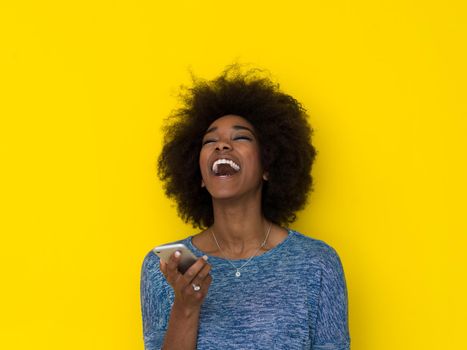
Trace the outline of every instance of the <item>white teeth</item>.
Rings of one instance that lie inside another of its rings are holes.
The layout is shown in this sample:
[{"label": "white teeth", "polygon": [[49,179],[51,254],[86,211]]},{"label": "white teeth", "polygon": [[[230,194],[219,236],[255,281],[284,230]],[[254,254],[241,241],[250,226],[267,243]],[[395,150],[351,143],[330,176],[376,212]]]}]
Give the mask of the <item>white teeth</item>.
[{"label": "white teeth", "polygon": [[217,173],[219,164],[229,164],[234,170],[238,172],[240,170],[240,166],[231,160],[227,159],[217,159],[213,164],[212,169],[214,173]]}]

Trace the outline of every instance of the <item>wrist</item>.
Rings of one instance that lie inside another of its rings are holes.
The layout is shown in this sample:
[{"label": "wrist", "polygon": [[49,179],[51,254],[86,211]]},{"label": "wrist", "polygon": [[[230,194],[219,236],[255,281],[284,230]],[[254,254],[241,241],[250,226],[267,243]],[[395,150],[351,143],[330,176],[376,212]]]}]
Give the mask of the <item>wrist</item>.
[{"label": "wrist", "polygon": [[173,305],[172,308],[172,312],[176,314],[176,315],[180,317],[187,318],[198,317],[200,312],[201,307],[199,306],[187,306],[180,303],[175,300]]}]

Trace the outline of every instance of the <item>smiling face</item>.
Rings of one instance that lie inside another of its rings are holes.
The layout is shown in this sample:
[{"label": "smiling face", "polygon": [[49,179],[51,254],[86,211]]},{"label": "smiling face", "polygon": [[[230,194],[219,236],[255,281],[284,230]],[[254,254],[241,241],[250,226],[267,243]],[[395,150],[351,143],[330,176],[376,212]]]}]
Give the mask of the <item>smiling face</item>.
[{"label": "smiling face", "polygon": [[257,193],[261,188],[263,173],[261,162],[259,143],[252,125],[245,119],[239,116],[233,115],[226,115],[214,121],[208,128],[203,138],[199,161],[203,182],[212,197],[216,199],[238,198],[249,193]]}]

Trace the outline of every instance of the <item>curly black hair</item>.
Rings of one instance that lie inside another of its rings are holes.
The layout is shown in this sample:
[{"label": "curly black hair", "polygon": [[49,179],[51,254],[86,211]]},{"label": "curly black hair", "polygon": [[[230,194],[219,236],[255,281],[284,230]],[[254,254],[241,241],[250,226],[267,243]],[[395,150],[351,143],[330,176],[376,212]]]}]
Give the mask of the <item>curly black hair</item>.
[{"label": "curly black hair", "polygon": [[228,66],[217,78],[210,81],[200,79],[192,76],[193,87],[182,86],[180,95],[182,106],[172,112],[163,128],[164,136],[164,145],[158,160],[158,176],[163,181],[166,195],[176,201],[179,214],[184,221],[202,229],[211,226],[214,221],[211,195],[201,185],[202,176],[199,167],[199,156],[204,134],[212,122],[225,115],[238,115],[248,120],[256,131],[260,147],[263,169],[268,172],[268,181],[264,182],[262,196],[262,211],[265,218],[279,225],[293,222],[296,218],[295,212],[304,208],[313,184],[311,170],[317,152],[311,142],[312,129],[308,122],[306,111],[296,99],[280,91],[279,84],[273,82],[263,69],[245,69],[239,63]]}]

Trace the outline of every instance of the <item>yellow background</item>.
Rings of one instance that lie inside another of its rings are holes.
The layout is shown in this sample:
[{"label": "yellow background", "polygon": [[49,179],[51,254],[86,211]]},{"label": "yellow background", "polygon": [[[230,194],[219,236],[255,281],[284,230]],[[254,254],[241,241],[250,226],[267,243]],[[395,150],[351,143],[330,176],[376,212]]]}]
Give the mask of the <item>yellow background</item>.
[{"label": "yellow background", "polygon": [[340,253],[348,283],[352,348],[356,350],[415,349],[467,349],[467,289],[466,158],[467,144],[466,3],[462,1],[245,1],[42,1],[3,1],[0,6],[0,141],[1,162],[0,349],[143,349],[139,294],[139,276],[143,257],[155,245],[197,232],[177,219],[176,209],[164,196],[155,171],[155,160],[161,149],[161,120],[177,105],[176,94],[179,84],[188,83],[190,67],[200,77],[213,78],[234,59],[269,69],[285,91],[300,100],[308,110],[315,130],[314,141],[319,153],[313,173],[317,184],[309,205],[291,227],[330,244]]}]

